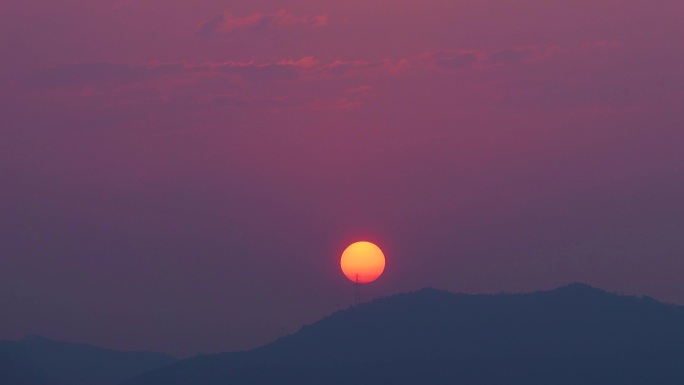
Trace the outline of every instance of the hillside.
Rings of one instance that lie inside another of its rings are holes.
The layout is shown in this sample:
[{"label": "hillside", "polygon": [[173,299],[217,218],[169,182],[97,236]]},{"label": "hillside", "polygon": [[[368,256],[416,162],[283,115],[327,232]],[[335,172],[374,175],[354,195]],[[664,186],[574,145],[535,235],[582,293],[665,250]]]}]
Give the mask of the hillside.
[{"label": "hillside", "polygon": [[0,341],[0,384],[23,385],[113,385],[143,372],[158,368],[175,361],[173,357],[162,353],[117,351],[84,344],[76,344],[57,341],[34,335],[19,341]]},{"label": "hillside", "polygon": [[388,297],[335,313],[291,335],[252,351],[195,357],[139,376],[124,385],[245,384],[333,384],[356,383],[383,384],[437,384],[462,381],[467,383],[542,384],[562,384],[571,383],[680,384],[684,378],[684,368],[680,368],[684,358],[684,308],[660,303],[652,299],[620,296],[581,284],[574,284],[549,291],[526,294],[464,295],[429,289]]}]

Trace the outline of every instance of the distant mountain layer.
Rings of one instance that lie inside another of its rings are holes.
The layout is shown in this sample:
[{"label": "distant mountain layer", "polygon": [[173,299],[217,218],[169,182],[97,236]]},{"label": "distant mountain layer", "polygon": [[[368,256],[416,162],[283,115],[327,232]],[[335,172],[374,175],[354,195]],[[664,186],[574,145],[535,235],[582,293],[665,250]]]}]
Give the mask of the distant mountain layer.
[{"label": "distant mountain layer", "polygon": [[84,344],[75,344],[50,340],[40,336],[31,336],[19,341],[0,341],[0,384],[15,385],[115,385],[124,380],[173,362],[175,358],[165,354],[148,352],[129,352],[106,349]]},{"label": "distant mountain layer", "polygon": [[419,384],[423,385],[461,383],[474,384],[653,384],[684,384],[684,308],[660,303],[652,299],[620,296],[581,284],[575,284],[548,291],[528,294],[464,295],[429,289],[389,297],[338,312],[291,335],[252,351],[194,357],[141,375],[123,383],[127,385],[310,384]]}]

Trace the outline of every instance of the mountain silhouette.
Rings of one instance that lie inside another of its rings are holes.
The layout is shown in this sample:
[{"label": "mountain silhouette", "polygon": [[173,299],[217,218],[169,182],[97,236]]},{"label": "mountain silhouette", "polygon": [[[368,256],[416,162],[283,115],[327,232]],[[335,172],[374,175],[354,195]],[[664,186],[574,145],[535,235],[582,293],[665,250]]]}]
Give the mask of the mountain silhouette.
[{"label": "mountain silhouette", "polygon": [[429,289],[383,298],[338,312],[270,344],[250,351],[198,356],[140,375],[123,383],[129,385],[251,384],[375,384],[511,384],[683,384],[684,377],[684,307],[659,303],[651,298],[620,296],[582,284],[572,284],[554,290],[524,294],[467,295]]},{"label": "mountain silhouette", "polygon": [[51,340],[36,334],[17,341],[0,341],[0,384],[15,385],[114,385],[143,372],[149,371],[175,361],[174,357],[162,353],[117,351],[84,344],[75,344]]}]

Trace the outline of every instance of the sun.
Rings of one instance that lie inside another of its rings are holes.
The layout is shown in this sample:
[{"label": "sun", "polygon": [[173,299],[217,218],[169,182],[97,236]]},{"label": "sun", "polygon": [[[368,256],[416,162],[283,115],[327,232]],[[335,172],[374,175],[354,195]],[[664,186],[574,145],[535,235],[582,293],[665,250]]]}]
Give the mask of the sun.
[{"label": "sun", "polygon": [[385,266],[385,256],[379,247],[370,242],[362,241],[351,244],[346,248],[342,254],[340,262],[342,271],[349,280],[363,284],[369,283],[374,281],[383,273]]}]

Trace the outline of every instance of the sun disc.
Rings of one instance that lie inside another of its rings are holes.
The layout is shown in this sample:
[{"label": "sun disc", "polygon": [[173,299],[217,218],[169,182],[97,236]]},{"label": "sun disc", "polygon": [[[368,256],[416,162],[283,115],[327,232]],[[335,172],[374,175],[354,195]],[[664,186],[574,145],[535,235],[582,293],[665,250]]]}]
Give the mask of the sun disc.
[{"label": "sun disc", "polygon": [[385,266],[385,258],[383,253],[380,248],[371,242],[361,241],[352,244],[346,248],[342,254],[340,262],[341,268],[345,276],[351,281],[363,284],[373,282],[383,273]]}]

